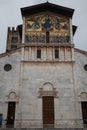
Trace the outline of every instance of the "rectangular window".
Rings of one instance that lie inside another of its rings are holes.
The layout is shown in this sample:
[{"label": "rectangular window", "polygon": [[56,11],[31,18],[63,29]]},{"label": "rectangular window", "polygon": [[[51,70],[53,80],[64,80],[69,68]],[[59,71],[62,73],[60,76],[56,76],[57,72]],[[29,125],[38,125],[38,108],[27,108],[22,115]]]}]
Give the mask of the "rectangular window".
[{"label": "rectangular window", "polygon": [[55,58],[59,58],[59,50],[57,49],[55,49]]},{"label": "rectangular window", "polygon": [[37,58],[39,58],[40,60],[41,56],[41,50],[39,50],[41,49],[37,50]]},{"label": "rectangular window", "polygon": [[46,35],[46,43],[49,43],[49,32],[47,30]]},{"label": "rectangular window", "polygon": [[17,49],[17,45],[11,45],[11,49]]},{"label": "rectangular window", "polygon": [[18,37],[12,37],[11,42],[12,43],[17,43],[18,41]]}]

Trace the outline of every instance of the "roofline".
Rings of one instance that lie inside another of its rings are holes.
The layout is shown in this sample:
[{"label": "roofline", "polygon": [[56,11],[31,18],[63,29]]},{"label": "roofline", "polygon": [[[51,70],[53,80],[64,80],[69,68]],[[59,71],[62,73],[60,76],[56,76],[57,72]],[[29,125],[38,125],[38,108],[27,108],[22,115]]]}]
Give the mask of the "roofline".
[{"label": "roofline", "polygon": [[[7,56],[9,56],[9,55],[17,52],[21,50],[21,46],[20,48],[13,50],[12,50],[8,52],[2,53],[0,54],[0,58]],[[74,48],[75,53],[76,52],[79,52],[87,56],[87,51],[82,50],[77,48]]]},{"label": "roofline", "polygon": [[20,48],[13,50],[3,53],[0,54],[0,58],[7,56],[11,56],[9,55],[17,52],[20,51]]},{"label": "roofline", "polygon": [[[67,7],[66,7],[58,5],[52,3],[46,2],[47,3],[43,3],[30,6],[21,8],[21,12],[22,16],[32,15],[33,14],[38,13],[42,11],[42,12],[45,11],[50,11],[55,13],[62,14],[64,15],[72,18],[74,11],[75,10]],[[50,7],[52,8],[49,8]]]},{"label": "roofline", "polygon": [[82,50],[77,48],[74,48],[74,51],[77,52],[81,53],[87,56],[87,51]]}]

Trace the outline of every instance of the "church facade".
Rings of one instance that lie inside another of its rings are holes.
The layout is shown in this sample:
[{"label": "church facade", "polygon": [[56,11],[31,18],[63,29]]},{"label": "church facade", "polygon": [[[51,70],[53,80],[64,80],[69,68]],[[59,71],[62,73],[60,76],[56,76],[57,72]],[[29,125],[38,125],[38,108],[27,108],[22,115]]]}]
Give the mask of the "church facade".
[{"label": "church facade", "polygon": [[72,25],[72,17],[75,10],[68,8],[52,4],[47,2],[41,4],[23,8],[21,10],[23,21],[22,25],[17,26],[17,29],[12,28],[12,29],[8,28],[7,41],[6,53],[0,55],[0,124],[3,127],[8,127],[12,126],[15,128],[21,127],[22,128],[41,128],[45,127],[64,128],[82,128],[86,127],[87,123],[87,52],[82,50],[77,49],[74,47],[73,38],[77,27]]}]

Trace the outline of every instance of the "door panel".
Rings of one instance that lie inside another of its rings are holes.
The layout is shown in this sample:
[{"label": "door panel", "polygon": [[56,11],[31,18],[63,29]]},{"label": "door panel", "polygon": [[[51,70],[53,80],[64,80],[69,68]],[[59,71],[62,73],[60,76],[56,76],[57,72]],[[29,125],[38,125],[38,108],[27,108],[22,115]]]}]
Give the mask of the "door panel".
[{"label": "door panel", "polygon": [[7,120],[7,125],[14,125],[15,115],[15,102],[10,102],[8,103],[8,107]]},{"label": "door panel", "polygon": [[82,110],[83,122],[85,124],[87,124],[87,102],[83,102],[81,103],[82,105]]},{"label": "door panel", "polygon": [[43,97],[43,125],[49,125],[47,124],[52,125],[54,124],[54,97]]},{"label": "door panel", "polygon": [[2,116],[4,115],[0,114],[0,126],[2,126]]}]

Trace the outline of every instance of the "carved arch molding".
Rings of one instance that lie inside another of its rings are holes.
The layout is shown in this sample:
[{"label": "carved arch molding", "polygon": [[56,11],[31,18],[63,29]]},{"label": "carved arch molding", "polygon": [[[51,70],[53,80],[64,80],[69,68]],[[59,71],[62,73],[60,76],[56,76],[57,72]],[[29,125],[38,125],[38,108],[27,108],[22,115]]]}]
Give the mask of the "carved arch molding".
[{"label": "carved arch molding", "polygon": [[12,102],[10,101],[14,102],[12,101],[17,102],[19,101],[19,97],[15,91],[13,91],[9,92],[9,94],[7,96],[6,102],[7,101],[8,102]]},{"label": "carved arch molding", "polygon": [[51,96],[55,98],[59,97],[58,96],[58,93],[56,89],[57,88],[54,88],[53,84],[52,84],[48,82],[44,83],[46,84],[43,84],[41,88],[39,88],[39,93],[38,91],[39,95],[39,98],[41,98],[45,96]]},{"label": "carved arch molding", "polygon": [[87,100],[87,92],[82,92],[80,95],[81,100]]}]

